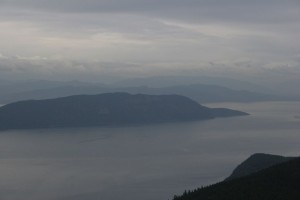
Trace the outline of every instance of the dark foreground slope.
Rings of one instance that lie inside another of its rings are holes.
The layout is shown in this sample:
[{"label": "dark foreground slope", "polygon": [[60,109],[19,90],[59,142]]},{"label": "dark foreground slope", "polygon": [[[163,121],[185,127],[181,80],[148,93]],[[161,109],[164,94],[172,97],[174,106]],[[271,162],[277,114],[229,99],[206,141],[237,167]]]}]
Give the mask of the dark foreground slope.
[{"label": "dark foreground slope", "polygon": [[276,155],[265,154],[261,153],[257,153],[252,155],[238,166],[238,167],[235,168],[233,172],[226,180],[230,180],[238,178],[249,175],[256,172],[281,163],[294,159],[296,157],[287,157]]},{"label": "dark foreground slope", "polygon": [[174,197],[174,200],[298,200],[300,197],[300,158],[296,158],[291,160],[268,168],[257,172],[250,175],[228,181],[224,181],[220,183],[210,186],[198,189],[194,191],[190,192],[185,192],[182,196]]},{"label": "dark foreground slope", "polygon": [[186,97],[177,95],[142,95],[144,94],[131,95],[127,93],[108,93],[97,95],[80,95],[54,99],[42,100],[37,100],[23,101],[9,104],[0,108],[0,129],[20,129],[43,128],[70,127],[101,126],[113,125],[136,124],[185,121],[211,119],[217,117],[227,117],[231,116],[248,115],[245,113],[227,109],[212,109],[202,106],[196,102]]}]

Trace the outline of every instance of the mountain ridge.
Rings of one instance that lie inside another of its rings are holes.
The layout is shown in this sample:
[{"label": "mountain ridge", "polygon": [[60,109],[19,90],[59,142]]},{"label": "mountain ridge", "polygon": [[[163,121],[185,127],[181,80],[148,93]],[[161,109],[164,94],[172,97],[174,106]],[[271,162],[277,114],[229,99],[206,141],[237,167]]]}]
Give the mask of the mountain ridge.
[{"label": "mountain ridge", "polygon": [[294,159],[296,157],[287,157],[276,155],[260,153],[257,153],[252,155],[240,164],[234,169],[232,173],[229,177],[225,179],[227,181],[245,176],[252,174],[259,171],[275,165],[278,164]]},{"label": "mountain ridge", "polygon": [[[173,200],[298,200],[300,196],[300,187],[299,183],[300,177],[300,157],[296,157],[289,159],[270,166],[257,171],[253,171],[249,174],[245,174],[239,177],[235,177],[218,183],[203,187],[190,191],[186,191],[180,196],[175,195]],[[278,156],[270,155],[274,158]]]},{"label": "mountain ridge", "polygon": [[75,86],[69,85],[49,88],[25,91],[3,95],[0,98],[0,102],[4,104],[22,100],[31,99],[41,100],[42,99],[54,98],[67,96],[84,94],[89,95],[103,93],[121,92],[125,92],[133,94],[138,94],[140,93],[152,95],[163,95],[176,94],[186,96],[195,100],[201,103],[226,102],[250,102],[257,101],[280,100],[289,100],[298,99],[295,97],[286,97],[268,94],[254,92],[243,90],[235,90],[227,88],[222,86],[201,84],[179,85],[174,86],[157,88],[145,86],[131,87],[116,87],[101,85],[91,85],[85,84],[79,85],[79,84]]}]

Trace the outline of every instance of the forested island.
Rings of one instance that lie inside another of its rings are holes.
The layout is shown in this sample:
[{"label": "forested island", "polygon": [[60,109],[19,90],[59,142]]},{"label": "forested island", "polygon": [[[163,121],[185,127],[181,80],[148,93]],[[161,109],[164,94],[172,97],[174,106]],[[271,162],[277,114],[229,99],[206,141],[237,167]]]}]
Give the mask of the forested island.
[{"label": "forested island", "polygon": [[126,93],[107,93],[96,95],[81,95],[71,96],[53,99],[39,100],[29,100],[8,104],[0,108],[0,129],[25,129],[48,128],[74,127],[109,126],[115,126],[133,124],[143,124],[169,122],[177,122],[199,120],[206,120],[218,117],[227,117],[248,115],[247,113],[223,108],[210,108],[200,105],[195,101],[183,96],[177,95],[152,95],[138,94],[134,95]]}]

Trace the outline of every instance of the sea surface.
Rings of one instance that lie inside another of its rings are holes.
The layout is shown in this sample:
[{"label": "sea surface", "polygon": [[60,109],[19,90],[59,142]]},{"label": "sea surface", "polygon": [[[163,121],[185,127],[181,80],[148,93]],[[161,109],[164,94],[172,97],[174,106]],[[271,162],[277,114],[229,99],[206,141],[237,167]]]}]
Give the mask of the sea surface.
[{"label": "sea surface", "polygon": [[180,194],[186,189],[191,189],[220,181],[227,177],[238,164],[254,153],[260,152],[290,156],[300,156],[300,102],[261,102],[259,103],[232,103],[212,104],[206,105],[212,107],[224,107],[236,109],[250,113],[250,116],[217,119],[204,121],[180,123],[172,123],[131,127],[65,129],[12,131],[0,131],[0,199],[7,200],[163,200],[171,199],[175,194]]}]

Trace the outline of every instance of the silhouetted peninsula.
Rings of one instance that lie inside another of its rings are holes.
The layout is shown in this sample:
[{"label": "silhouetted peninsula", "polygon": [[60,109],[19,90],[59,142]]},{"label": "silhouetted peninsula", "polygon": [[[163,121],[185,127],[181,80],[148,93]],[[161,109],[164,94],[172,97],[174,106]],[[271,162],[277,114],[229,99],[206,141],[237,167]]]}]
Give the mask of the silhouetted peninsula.
[{"label": "silhouetted peninsula", "polygon": [[141,94],[133,95],[126,93],[107,93],[96,95],[79,95],[60,98],[55,99],[22,101],[6,105],[0,108],[0,129],[24,129],[47,128],[72,127],[107,126],[135,124],[157,123],[164,122],[173,122],[212,119],[216,117],[226,117],[247,115],[247,113],[228,109],[213,109],[202,106],[196,102],[186,97],[177,95],[147,95]]}]

